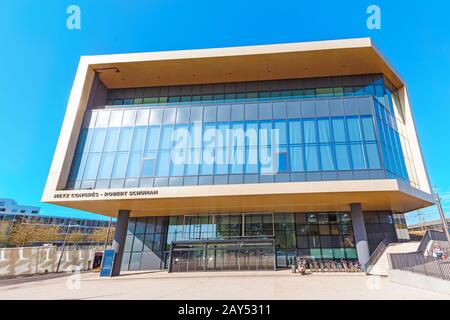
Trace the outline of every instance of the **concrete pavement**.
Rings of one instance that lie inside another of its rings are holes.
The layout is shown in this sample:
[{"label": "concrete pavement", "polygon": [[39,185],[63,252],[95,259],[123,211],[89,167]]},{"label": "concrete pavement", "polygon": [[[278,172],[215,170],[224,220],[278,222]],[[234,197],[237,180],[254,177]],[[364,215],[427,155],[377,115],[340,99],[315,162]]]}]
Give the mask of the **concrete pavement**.
[{"label": "concrete pavement", "polygon": [[14,282],[10,279],[8,284],[2,286],[0,280],[0,300],[15,299],[167,299],[189,299],[200,300],[229,299],[238,300],[261,299],[340,299],[353,300],[376,299],[450,299],[449,295],[404,286],[390,282],[386,277],[367,276],[361,273],[355,274],[316,274],[303,276],[285,271],[250,272],[198,273],[174,273],[170,274],[164,271],[127,273],[119,277],[113,278],[99,278],[98,273],[71,274],[65,277],[34,279],[30,282],[22,281]]}]

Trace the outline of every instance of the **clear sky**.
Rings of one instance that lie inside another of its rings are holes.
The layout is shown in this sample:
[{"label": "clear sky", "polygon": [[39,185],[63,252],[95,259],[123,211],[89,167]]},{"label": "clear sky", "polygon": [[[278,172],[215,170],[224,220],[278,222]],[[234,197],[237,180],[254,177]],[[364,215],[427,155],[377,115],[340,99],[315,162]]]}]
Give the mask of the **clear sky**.
[{"label": "clear sky", "polygon": [[[15,198],[19,203],[41,206],[44,214],[93,217],[89,214],[51,205],[39,204],[62,123],[69,95],[80,56],[87,55],[251,45],[363,37],[371,36],[379,49],[407,82],[420,140],[432,184],[436,185],[445,201],[445,209],[450,212],[450,172],[449,168],[450,148],[450,0],[425,1],[381,0],[313,1],[305,0],[283,1],[216,0],[212,1],[150,0],[70,0],[1,0],[0,5],[0,73],[0,197]],[[78,5],[81,10],[81,30],[69,30],[66,25],[67,16],[66,10],[69,5]],[[381,30],[369,30],[366,25],[368,5],[377,4],[381,10]],[[423,210],[426,219],[437,218],[436,209]],[[417,221],[414,213],[407,216],[410,222]]]}]

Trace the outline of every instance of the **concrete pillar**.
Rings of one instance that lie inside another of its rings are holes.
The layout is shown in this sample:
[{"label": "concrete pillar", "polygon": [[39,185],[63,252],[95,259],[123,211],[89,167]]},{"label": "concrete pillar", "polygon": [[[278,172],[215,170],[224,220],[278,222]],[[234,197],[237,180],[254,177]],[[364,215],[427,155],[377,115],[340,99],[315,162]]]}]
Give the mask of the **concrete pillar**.
[{"label": "concrete pillar", "polygon": [[130,211],[123,210],[119,210],[116,224],[114,237],[113,241],[112,248],[115,252],[115,257],[112,270],[111,276],[119,276],[122,263],[124,249],[127,231],[130,214]]},{"label": "concrete pillar", "polygon": [[364,271],[365,269],[365,264],[369,261],[370,253],[368,245],[367,234],[365,226],[363,213],[362,209],[362,205],[359,203],[350,204],[352,222],[358,258],[358,260]]}]

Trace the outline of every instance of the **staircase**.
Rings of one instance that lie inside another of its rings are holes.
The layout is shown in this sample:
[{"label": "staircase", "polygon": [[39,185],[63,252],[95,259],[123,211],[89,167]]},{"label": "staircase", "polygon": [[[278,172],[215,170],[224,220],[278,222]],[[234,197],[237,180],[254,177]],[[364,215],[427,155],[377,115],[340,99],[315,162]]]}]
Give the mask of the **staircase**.
[{"label": "staircase", "polygon": [[380,256],[377,261],[376,261],[368,268],[366,273],[372,275],[388,276],[389,263],[388,260],[388,253],[400,253],[417,252],[420,242],[404,242],[402,243],[393,243],[387,244],[384,251]]}]

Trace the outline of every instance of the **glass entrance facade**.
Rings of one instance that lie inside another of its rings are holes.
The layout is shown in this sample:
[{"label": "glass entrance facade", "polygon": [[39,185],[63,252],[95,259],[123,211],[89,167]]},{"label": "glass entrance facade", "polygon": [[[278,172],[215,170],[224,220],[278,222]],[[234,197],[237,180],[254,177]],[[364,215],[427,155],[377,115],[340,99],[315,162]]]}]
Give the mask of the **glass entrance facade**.
[{"label": "glass entrance facade", "polygon": [[199,242],[173,242],[171,250],[171,258],[169,262],[169,272],[175,272],[206,271],[256,271],[275,270],[276,268],[274,255],[275,247],[274,239],[241,239],[239,240],[222,240]]},{"label": "glass entrance facade", "polygon": [[[132,218],[129,223],[122,268],[124,270],[141,270],[168,269],[171,262],[175,272],[211,270],[212,271],[241,270],[265,270],[288,267],[290,259],[299,256],[323,261],[332,260],[342,260],[353,261],[357,259],[352,222],[350,212],[323,212],[319,213],[241,213],[198,215],[190,215]],[[366,227],[369,237],[369,246],[373,249],[379,244],[381,237],[388,237],[392,240],[396,240],[396,232],[391,212],[366,212]],[[375,234],[375,230],[384,230]],[[172,261],[170,258],[172,249]]]}]

